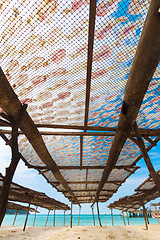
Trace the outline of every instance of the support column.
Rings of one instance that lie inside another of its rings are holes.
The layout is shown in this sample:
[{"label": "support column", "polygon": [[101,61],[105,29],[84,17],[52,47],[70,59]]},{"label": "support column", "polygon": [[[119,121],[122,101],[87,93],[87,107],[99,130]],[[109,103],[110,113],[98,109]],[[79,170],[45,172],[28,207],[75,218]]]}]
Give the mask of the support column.
[{"label": "support column", "polygon": [[92,209],[93,221],[95,227],[95,223],[94,212],[93,206],[91,207]]},{"label": "support column", "polygon": [[45,225],[46,228],[48,220],[48,219],[50,211],[49,209],[48,213]]},{"label": "support column", "polygon": [[157,213],[157,218],[159,224],[159,219],[157,209],[155,205],[155,213]]},{"label": "support column", "polygon": [[36,218],[36,213],[38,212],[36,212],[38,208],[37,206],[36,208],[35,215],[33,223],[33,227],[34,227]]},{"label": "support column", "polygon": [[123,221],[125,226],[126,226],[126,224],[124,216],[124,211],[122,210]]},{"label": "support column", "polygon": [[79,207],[79,214],[78,223],[78,227],[80,222],[80,217],[81,207]]},{"label": "support column", "polygon": [[15,214],[15,219],[14,217],[13,225],[14,225],[17,217],[18,211],[18,209]]},{"label": "support column", "polygon": [[128,223],[128,225],[130,225],[128,212],[126,211]]},{"label": "support column", "polygon": [[1,116],[10,122],[12,128],[11,141],[11,147],[12,157],[11,162],[8,168],[6,168],[6,174],[4,179],[0,197],[0,227],[2,223],[6,212],[8,200],[9,191],[10,187],[15,171],[20,159],[20,156],[18,148],[18,125],[20,122],[24,112],[26,110],[27,106],[28,105],[24,104],[16,120],[11,119],[7,114],[3,113],[1,113]]},{"label": "support column", "polygon": [[64,227],[65,225],[65,209],[64,211]]},{"label": "support column", "polygon": [[53,226],[55,226],[55,209],[54,211],[54,217],[53,222]]},{"label": "support column", "polygon": [[25,231],[27,223],[29,213],[30,207],[30,202],[28,208],[26,218],[24,225],[23,231]]},{"label": "support column", "polygon": [[146,215],[146,210],[144,204],[142,204],[143,209],[143,213],[145,222],[146,230],[148,230],[148,227]]},{"label": "support column", "polygon": [[97,210],[98,216],[100,227],[102,227],[100,216],[98,203],[98,198],[97,200]]},{"label": "support column", "polygon": [[70,226],[72,229],[72,205],[73,205],[71,201],[71,217]]},{"label": "support column", "polygon": [[112,226],[114,226],[113,217],[113,209],[111,207],[111,216],[112,222]]}]

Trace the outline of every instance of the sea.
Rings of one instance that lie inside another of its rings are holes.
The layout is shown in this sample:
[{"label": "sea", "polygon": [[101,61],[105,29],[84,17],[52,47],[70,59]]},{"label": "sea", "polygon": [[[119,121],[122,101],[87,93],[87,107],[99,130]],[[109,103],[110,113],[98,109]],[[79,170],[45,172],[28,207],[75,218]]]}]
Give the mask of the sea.
[{"label": "sea", "polygon": [[[80,216],[80,222],[79,226],[94,226],[93,217],[92,215],[84,215],[84,214]],[[37,214],[36,218],[35,225],[36,226],[44,227],[46,223],[47,217],[47,215],[43,214]],[[111,215],[105,215],[100,215],[102,226],[112,226],[112,222]],[[141,225],[145,224],[144,219],[143,217],[132,217],[130,218],[129,219],[130,225]],[[2,225],[12,225],[14,220],[15,215],[12,215],[6,214],[4,219]],[[120,226],[124,225],[123,218],[122,216],[118,215],[113,215],[114,226]],[[27,215],[17,215],[16,221],[14,225],[17,226],[23,226],[25,222],[26,216]],[[57,214],[55,217],[55,226],[63,226],[64,224],[64,215]],[[33,226],[34,218],[34,214],[30,214],[28,218],[27,225],[28,226]],[[54,215],[50,214],[48,218],[47,226],[53,226],[54,219]],[[79,215],[73,215],[73,220],[72,222],[73,226],[78,226],[78,221]],[[70,226],[71,216],[69,215],[65,215],[65,226]],[[159,220],[149,217],[149,222],[152,224],[157,224]],[[98,215],[95,215],[95,225],[99,227]],[[125,217],[126,226],[128,223],[127,217]]]}]

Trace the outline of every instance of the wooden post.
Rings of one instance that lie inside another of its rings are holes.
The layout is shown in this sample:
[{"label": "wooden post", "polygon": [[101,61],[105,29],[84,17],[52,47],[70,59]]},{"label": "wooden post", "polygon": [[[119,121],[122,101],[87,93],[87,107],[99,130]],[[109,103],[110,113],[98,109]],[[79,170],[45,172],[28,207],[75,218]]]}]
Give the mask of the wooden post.
[{"label": "wooden post", "polygon": [[70,226],[72,229],[72,205],[73,205],[71,200],[71,215]]},{"label": "wooden post", "polygon": [[125,226],[126,226],[126,224],[124,216],[124,211],[122,210],[123,221]]},{"label": "wooden post", "polygon": [[157,218],[159,224],[159,219],[157,209],[155,205],[155,213],[157,213]]},{"label": "wooden post", "polygon": [[64,227],[65,225],[65,209],[64,211]]},{"label": "wooden post", "polygon": [[12,153],[12,157],[10,165],[7,169],[6,167],[6,175],[4,179],[2,188],[0,198],[0,227],[2,223],[6,212],[8,200],[9,191],[12,180],[17,166],[20,158],[18,148],[18,127],[16,122],[14,121],[12,121],[12,139],[11,147]]},{"label": "wooden post", "polygon": [[98,216],[100,227],[102,227],[101,221],[100,218],[99,209],[98,202],[98,198],[97,200],[97,210]]},{"label": "wooden post", "polygon": [[113,217],[113,209],[111,207],[111,216],[112,222],[112,226],[114,226]]},{"label": "wooden post", "polygon": [[28,208],[27,212],[26,219],[24,224],[23,231],[25,231],[28,218],[30,207],[30,202]]},{"label": "wooden post", "polygon": [[50,211],[49,209],[48,213],[45,225],[46,228],[48,220],[48,219]]},{"label": "wooden post", "polygon": [[80,217],[81,207],[79,207],[79,214],[78,223],[78,227],[80,222]]},{"label": "wooden post", "polygon": [[128,225],[130,225],[128,212],[126,211],[128,223]]},{"label": "wooden post", "polygon": [[15,219],[14,217],[13,226],[15,223],[18,212],[18,209],[15,214]]},{"label": "wooden post", "polygon": [[146,210],[144,204],[142,204],[143,210],[143,214],[145,222],[146,230],[148,230],[148,226],[146,216]]},{"label": "wooden post", "polygon": [[55,209],[54,211],[54,217],[53,222],[53,226],[55,226]]},{"label": "wooden post", "polygon": [[36,213],[38,212],[36,212],[38,208],[37,206],[36,208],[35,215],[33,223],[33,227],[34,227],[36,218]]},{"label": "wooden post", "polygon": [[91,207],[92,209],[93,221],[95,227],[95,223],[94,212],[93,206]]}]

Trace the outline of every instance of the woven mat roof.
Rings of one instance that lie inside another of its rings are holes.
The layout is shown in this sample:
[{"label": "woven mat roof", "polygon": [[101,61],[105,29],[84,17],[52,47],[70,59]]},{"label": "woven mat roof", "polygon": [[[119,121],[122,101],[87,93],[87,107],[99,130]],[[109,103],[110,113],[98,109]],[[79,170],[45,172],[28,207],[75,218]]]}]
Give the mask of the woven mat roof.
[{"label": "woven mat roof", "polygon": [[[135,1],[113,0],[109,1],[97,0],[93,50],[93,56],[90,63],[88,57],[93,40],[89,31],[89,25],[93,19],[89,12],[90,4],[89,0],[61,0],[11,1],[2,1],[0,20],[1,28],[0,33],[1,43],[0,48],[1,66],[9,82],[22,104],[28,104],[27,111],[38,127],[55,127],[43,134],[43,139],[50,154],[58,166],[62,175],[80,203],[91,202],[101,179],[102,173],[106,163],[111,145],[113,141],[121,109],[125,86],[128,78],[136,49],[151,0]],[[99,196],[99,201],[103,202],[108,200],[118,188],[136,169],[133,165],[142,157],[139,148],[131,140],[127,140],[117,162],[116,166],[111,172]],[[159,76],[160,66],[158,66],[145,96],[137,118],[139,128],[152,129],[158,129],[160,125],[159,102]],[[62,191],[70,199],[70,195],[56,179],[51,171],[47,169],[25,136],[19,135],[19,149],[29,167],[37,168],[42,174],[58,191]],[[150,149],[153,145],[144,138],[146,148]],[[152,136],[151,140],[156,142],[160,139]],[[92,62],[92,72],[88,71]],[[97,130],[96,134],[92,132]]]},{"label": "woven mat roof", "polygon": [[[10,189],[9,195],[8,199],[11,201],[16,201],[25,203],[29,203],[39,207],[45,208],[51,210],[56,210],[54,209],[61,210],[68,210],[71,208],[65,204],[58,201],[57,201],[53,198],[48,197],[47,195],[41,192],[36,191],[28,188],[26,188],[18,184],[12,182]],[[0,193],[1,191],[4,177],[1,174],[0,177]],[[19,209],[18,207],[17,209]]]},{"label": "woven mat roof", "polygon": [[[28,207],[18,204],[12,202],[8,202],[7,207],[7,209],[22,210],[27,211],[28,209]],[[29,210],[30,212],[34,212],[39,213],[36,209],[30,207]]]},{"label": "woven mat roof", "polygon": [[[150,177],[149,177],[138,187],[135,189],[136,193],[130,196],[128,196],[121,198],[108,206],[109,208],[113,208],[125,211],[134,212],[142,206],[142,205],[147,203],[159,197],[160,197],[160,194],[155,185],[152,178]],[[159,174],[160,174],[160,170],[156,172]]]}]

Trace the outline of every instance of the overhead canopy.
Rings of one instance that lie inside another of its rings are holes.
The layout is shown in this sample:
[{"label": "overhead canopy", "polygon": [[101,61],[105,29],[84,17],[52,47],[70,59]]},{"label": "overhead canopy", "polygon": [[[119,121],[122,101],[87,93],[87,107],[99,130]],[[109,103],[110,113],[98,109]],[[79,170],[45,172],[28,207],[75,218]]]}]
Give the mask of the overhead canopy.
[{"label": "overhead canopy", "polygon": [[[142,205],[147,203],[159,197],[160,197],[160,194],[155,185],[152,178],[150,177],[149,177],[138,187],[135,189],[136,193],[130,196],[127,196],[119,199],[119,200],[112,203],[107,207],[112,208],[114,208],[120,210],[132,212],[134,212],[142,206]],[[160,174],[160,170],[156,172],[159,174]]]},{"label": "overhead canopy", "polygon": [[[18,204],[12,202],[8,202],[7,207],[7,209],[21,210],[26,211],[28,210],[28,207]],[[35,209],[30,207],[29,210],[30,212],[34,212],[38,213],[40,212]]]},{"label": "overhead canopy", "polygon": [[[68,210],[71,208],[65,204],[55,200],[54,198],[51,198],[44,194],[45,193],[40,192],[27,188],[24,187],[18,184],[12,182],[10,189],[9,196],[8,200],[9,199],[11,201],[16,201],[25,203],[29,203],[39,207],[45,208],[49,210],[56,210],[54,209],[61,210]],[[0,193],[1,191],[4,177],[1,174],[0,176]]]},{"label": "overhead canopy", "polygon": [[[51,163],[43,163],[46,158],[39,155],[35,145],[31,144],[31,136],[26,134],[27,128],[21,123],[21,129],[27,137],[19,135],[19,149],[29,167],[37,168],[49,182],[71,200],[79,203],[92,202],[100,182],[109,155],[109,151],[113,141],[121,109],[125,86],[128,79],[137,46],[151,0],[139,1],[125,1],[120,0],[104,1],[94,1],[84,0],[72,1],[60,0],[46,1],[42,0],[34,1],[27,1],[3,1],[0,18],[2,26],[0,31],[1,43],[1,66],[10,84],[22,104],[27,102],[28,106],[27,111],[38,127],[50,127],[49,133],[44,133],[42,137],[52,158],[58,166],[62,177],[67,181],[57,179],[57,168],[51,168]],[[148,150],[158,141],[157,132],[148,139],[146,136],[150,136],[152,132],[144,129],[158,129],[160,125],[159,104],[159,66],[158,66],[145,96],[137,118],[138,125],[143,134],[145,145]],[[124,181],[138,168],[133,167],[142,156],[139,149],[135,143],[128,139],[125,144],[116,164],[111,171],[99,194],[99,202],[107,201]],[[0,98],[0,105],[6,113],[15,117],[20,105],[14,102],[9,106],[4,106],[4,97]],[[5,97],[12,99],[9,95]]]}]

